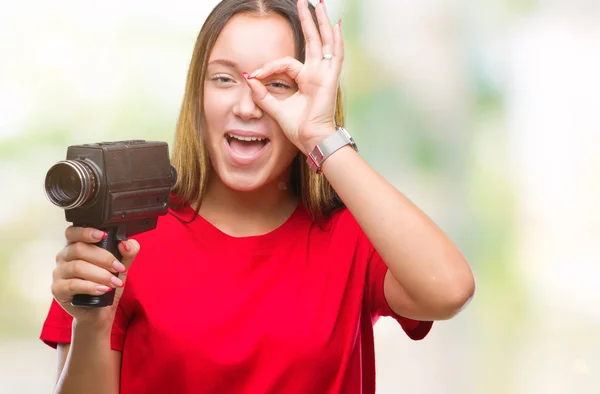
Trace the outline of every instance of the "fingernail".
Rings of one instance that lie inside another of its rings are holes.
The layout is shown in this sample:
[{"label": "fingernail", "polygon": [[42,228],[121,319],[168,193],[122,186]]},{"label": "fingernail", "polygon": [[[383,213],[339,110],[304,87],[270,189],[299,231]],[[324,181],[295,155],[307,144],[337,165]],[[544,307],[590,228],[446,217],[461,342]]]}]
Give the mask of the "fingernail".
[{"label": "fingernail", "polygon": [[99,240],[104,239],[107,235],[107,233],[99,230],[92,230],[91,234],[92,238]]},{"label": "fingernail", "polygon": [[121,243],[123,246],[125,250],[126,251],[130,251],[129,245],[128,245],[127,241],[121,241]]},{"label": "fingernail", "polygon": [[116,260],[115,260],[112,265],[112,268],[116,271],[120,273],[122,273],[126,272],[126,267],[120,262]]},{"label": "fingernail", "polygon": [[110,281],[113,286],[118,287],[122,287],[123,285],[123,281],[117,277],[115,276],[113,276]]},{"label": "fingernail", "polygon": [[105,293],[113,289],[109,288],[111,287],[100,285],[96,286],[96,288],[97,292]]},{"label": "fingernail", "polygon": [[260,75],[263,71],[263,69],[259,69],[255,70],[252,74],[251,73],[249,77],[250,79],[258,77],[258,75]]},{"label": "fingernail", "polygon": [[248,79],[252,79],[255,78],[246,72],[243,72],[242,75],[243,75],[245,79],[250,80]]}]

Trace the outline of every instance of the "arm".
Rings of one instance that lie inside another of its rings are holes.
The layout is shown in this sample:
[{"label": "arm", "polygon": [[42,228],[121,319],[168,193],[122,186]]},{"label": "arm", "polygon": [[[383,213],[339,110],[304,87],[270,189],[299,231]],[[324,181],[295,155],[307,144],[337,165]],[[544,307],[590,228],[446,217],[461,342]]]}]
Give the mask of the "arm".
[{"label": "arm", "polygon": [[[389,269],[384,282],[385,297],[392,310],[400,315],[417,320],[438,320],[450,318],[466,304],[474,293],[474,279],[468,264],[458,250],[436,225],[404,196],[380,176],[348,146],[336,152],[323,163],[322,171],[357,221]],[[340,21],[332,28],[322,2],[314,6],[319,28],[315,24],[307,0],[297,2],[299,15],[306,40],[304,63],[292,58],[278,59],[245,76],[252,93],[254,102],[276,120],[284,133],[303,153],[310,152],[316,144],[335,132],[335,118],[339,81],[344,55],[344,48]],[[269,75],[285,73],[296,82],[298,90],[286,98],[273,96],[262,83]]]},{"label": "arm", "polygon": [[84,393],[89,394],[119,394],[119,389],[121,358],[121,353],[110,348],[110,329],[100,329],[89,327],[83,327],[74,322],[73,329],[72,344],[58,344],[58,379],[54,394]]},{"label": "arm", "polygon": [[[111,349],[111,341],[115,333],[115,327],[120,331],[124,331],[126,326],[119,308],[127,269],[139,251],[139,244],[134,240],[122,241],[118,248],[122,258],[121,262],[117,261],[112,253],[91,243],[103,239],[107,234],[90,228],[74,227],[70,226],[65,233],[68,244],[56,257],[57,263],[53,275],[52,291],[54,298],[50,313],[62,324],[66,322],[70,325],[70,334],[64,335],[51,334],[59,340],[45,338],[51,342],[58,343],[58,379],[54,394],[118,394],[119,389],[121,362],[121,353]],[[85,308],[75,307],[71,304],[74,294],[100,295],[108,291],[115,291],[114,301],[111,306],[100,308]],[[120,280],[115,277],[116,272],[120,273]]]},{"label": "arm", "polygon": [[402,194],[378,174],[350,147],[346,146],[330,156],[322,165],[322,171],[347,207],[351,212],[389,269],[385,279],[384,288],[385,297],[392,310],[400,315],[417,320],[442,320],[450,318],[460,311],[473,296],[475,285],[471,269],[460,252],[434,223]]}]

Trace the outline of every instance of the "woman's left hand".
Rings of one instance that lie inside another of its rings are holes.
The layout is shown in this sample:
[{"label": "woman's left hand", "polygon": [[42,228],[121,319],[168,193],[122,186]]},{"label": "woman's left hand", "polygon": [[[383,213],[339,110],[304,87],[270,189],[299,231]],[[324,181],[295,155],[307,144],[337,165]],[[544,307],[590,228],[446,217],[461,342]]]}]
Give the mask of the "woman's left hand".
[{"label": "woman's left hand", "polygon": [[[297,6],[306,43],[305,60],[304,64],[296,59],[289,57],[276,60],[267,64],[250,74],[243,74],[252,90],[253,100],[268,114],[278,122],[288,139],[304,153],[310,152],[314,146],[333,133],[336,127],[334,117],[339,77],[341,72],[344,53],[343,41],[341,35],[341,21],[332,27],[327,16],[324,5],[320,2],[315,8],[321,34],[320,36],[309,10],[307,0],[298,0]],[[299,90],[286,99],[278,99],[269,92],[261,80],[273,75],[284,73],[296,81]]]}]

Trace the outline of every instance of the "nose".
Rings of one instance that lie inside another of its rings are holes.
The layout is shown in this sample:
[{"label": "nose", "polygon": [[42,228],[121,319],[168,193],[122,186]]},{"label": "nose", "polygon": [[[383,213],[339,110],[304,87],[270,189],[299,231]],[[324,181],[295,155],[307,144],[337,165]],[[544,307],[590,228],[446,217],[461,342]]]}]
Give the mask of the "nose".
[{"label": "nose", "polygon": [[246,86],[241,87],[238,99],[233,108],[233,113],[237,116],[244,120],[258,119],[262,117],[263,113],[262,109],[252,100],[252,92],[249,86],[245,85]]}]

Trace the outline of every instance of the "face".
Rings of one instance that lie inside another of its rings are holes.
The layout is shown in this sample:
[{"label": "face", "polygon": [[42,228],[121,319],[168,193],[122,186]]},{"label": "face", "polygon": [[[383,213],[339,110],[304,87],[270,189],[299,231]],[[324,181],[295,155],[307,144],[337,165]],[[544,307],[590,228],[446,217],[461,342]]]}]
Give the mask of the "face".
[{"label": "face", "polygon": [[[239,14],[230,19],[220,34],[210,55],[204,85],[204,98],[205,128],[207,146],[213,168],[221,181],[231,189],[243,191],[256,190],[267,185],[287,179],[291,163],[297,152],[296,147],[286,138],[278,124],[252,101],[251,91],[242,74],[244,72],[250,73],[268,62],[287,56],[295,57],[293,33],[289,24],[283,17],[276,15],[260,17],[246,14]],[[293,79],[281,73],[263,81],[268,90],[277,98],[283,99],[292,95],[297,89]]]}]

